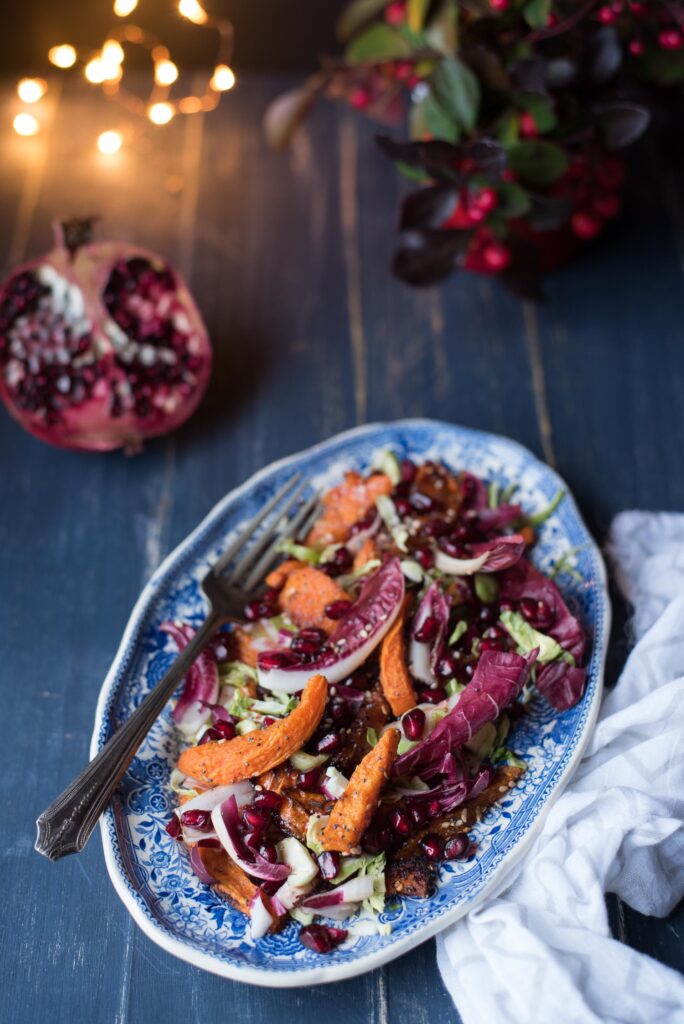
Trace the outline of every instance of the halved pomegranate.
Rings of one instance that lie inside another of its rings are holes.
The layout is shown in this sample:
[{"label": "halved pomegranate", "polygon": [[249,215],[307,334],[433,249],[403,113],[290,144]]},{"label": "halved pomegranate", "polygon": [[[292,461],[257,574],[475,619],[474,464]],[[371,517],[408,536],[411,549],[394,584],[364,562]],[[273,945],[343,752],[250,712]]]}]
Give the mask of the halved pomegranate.
[{"label": "halved pomegranate", "polygon": [[32,434],[55,445],[76,449],[138,451],[144,438],[163,434],[179,426],[192,414],[203,396],[211,373],[212,353],[206,329],[189,291],[177,272],[159,257],[129,244],[92,241],[92,221],[70,221],[56,227],[56,249],[16,269],[0,289],[0,394],[12,415]]}]

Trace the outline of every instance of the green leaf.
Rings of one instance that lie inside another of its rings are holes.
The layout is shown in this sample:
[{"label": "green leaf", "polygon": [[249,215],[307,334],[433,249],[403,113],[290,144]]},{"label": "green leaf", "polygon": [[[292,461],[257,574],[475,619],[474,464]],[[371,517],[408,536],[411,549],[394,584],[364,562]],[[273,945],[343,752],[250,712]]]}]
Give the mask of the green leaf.
[{"label": "green leaf", "polygon": [[410,114],[410,134],[412,139],[420,139],[433,138],[455,143],[459,137],[459,129],[447,112],[430,91],[424,98],[413,105]]},{"label": "green leaf", "polygon": [[531,114],[540,133],[545,133],[553,130],[557,123],[556,115],[549,97],[534,93],[524,93],[517,97],[517,101],[524,110]]},{"label": "green leaf", "polygon": [[551,142],[542,140],[531,140],[516,144],[508,152],[509,167],[527,183],[539,186],[547,185],[558,179],[565,172],[568,162],[565,152],[557,145]]},{"label": "green leaf", "polygon": [[375,24],[353,40],[347,47],[345,53],[345,60],[351,64],[356,64],[397,59],[410,56],[412,52],[411,46],[400,32],[388,25],[380,24]]},{"label": "green leaf", "polygon": [[515,755],[509,748],[502,746],[492,752],[489,757],[489,760],[492,765],[503,764],[521,769],[522,771],[526,771],[527,767],[526,763]]},{"label": "green leaf", "polygon": [[455,0],[443,0],[430,20],[424,34],[426,41],[430,47],[448,57],[454,56],[457,50],[458,42],[458,7]]},{"label": "green leaf", "polygon": [[477,573],[474,578],[474,587],[476,595],[481,602],[485,604],[492,604],[497,599],[499,592],[499,584],[493,573]]},{"label": "green leaf", "polygon": [[500,613],[500,621],[516,643],[519,649],[525,654],[539,647],[538,662],[543,663],[554,661],[562,656],[563,650],[555,639],[533,628],[523,617],[520,612],[510,611],[505,611]]},{"label": "green leaf", "polygon": [[407,19],[409,28],[414,32],[419,33],[423,28],[428,9],[430,5],[430,0],[407,0]]},{"label": "green leaf", "polygon": [[378,742],[378,736],[376,730],[369,726],[366,731],[366,741],[370,747],[375,747]]},{"label": "green leaf", "polygon": [[467,623],[464,619],[460,619],[457,623],[449,639],[449,645],[455,645],[460,639],[467,631],[468,627]]},{"label": "green leaf", "polygon": [[422,183],[427,183],[430,179],[426,171],[420,168],[415,168],[401,161],[395,161],[395,165],[397,169],[403,176],[412,181]]},{"label": "green leaf", "polygon": [[551,11],[552,0],[529,0],[523,10],[523,15],[528,24],[533,28],[543,28],[547,25]]},{"label": "green leaf", "polygon": [[[509,220],[525,216],[531,208],[531,201],[525,190],[518,185],[508,182],[502,182],[497,185],[496,191],[499,198],[499,205],[496,211]],[[508,499],[504,491],[501,495],[501,504],[506,503]]]},{"label": "green leaf", "polygon": [[512,110],[508,110],[501,116],[496,127],[495,136],[502,145],[509,148],[519,141],[519,118],[518,113]]},{"label": "green leaf", "polygon": [[293,558],[311,565],[316,565],[321,559],[322,552],[314,548],[305,545],[299,544],[291,540],[287,539],[281,542],[278,546],[278,551]]},{"label": "green leaf", "polygon": [[377,14],[385,8],[387,0],[355,0],[349,3],[342,12],[336,24],[336,30],[339,38],[344,41],[350,39],[357,31]]},{"label": "green leaf", "polygon": [[477,78],[470,68],[456,57],[442,60],[431,77],[432,87],[437,100],[456,124],[466,131],[473,131],[477,122],[480,100],[480,86]]},{"label": "green leaf", "polygon": [[539,526],[550,517],[560,504],[566,494],[565,489],[559,489],[549,504],[542,510],[528,517],[528,523],[533,526]]}]

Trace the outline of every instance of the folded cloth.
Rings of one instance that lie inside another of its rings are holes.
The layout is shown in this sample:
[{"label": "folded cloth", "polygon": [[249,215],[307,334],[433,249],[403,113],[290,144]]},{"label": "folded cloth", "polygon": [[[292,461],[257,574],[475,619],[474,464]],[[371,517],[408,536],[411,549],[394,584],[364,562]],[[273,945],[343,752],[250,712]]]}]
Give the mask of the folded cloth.
[{"label": "folded cloth", "polygon": [[684,895],[684,515],[626,512],[614,520],[609,544],[619,584],[635,609],[633,628],[637,642],[614,689],[605,696],[592,740],[572,781],[552,807],[537,840],[524,859],[512,883],[438,937],[437,947],[440,972],[465,1024],[618,1024],[684,1024],[684,980],[680,974],[611,937],[604,893],[611,892],[641,913],[665,917]]}]

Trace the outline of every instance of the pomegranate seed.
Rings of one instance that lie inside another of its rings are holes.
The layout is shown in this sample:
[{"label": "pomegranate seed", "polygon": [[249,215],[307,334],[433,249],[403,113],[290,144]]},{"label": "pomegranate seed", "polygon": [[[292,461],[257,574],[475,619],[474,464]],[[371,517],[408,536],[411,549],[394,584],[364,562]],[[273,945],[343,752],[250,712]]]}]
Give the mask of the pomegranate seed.
[{"label": "pomegranate seed", "polygon": [[510,611],[514,611],[514,603],[509,600],[505,599],[500,601],[499,606],[499,612]]},{"label": "pomegranate seed", "polygon": [[[274,845],[266,843],[268,844],[261,844],[258,849],[259,854],[270,863],[276,863],[278,859],[277,852]],[[280,881],[277,885],[281,885]]]},{"label": "pomegranate seed", "polygon": [[434,799],[429,802],[427,809],[427,813],[429,818],[433,819],[439,817],[441,814],[441,807],[438,799]]},{"label": "pomegranate seed", "polygon": [[537,607],[537,602],[531,598],[522,598],[519,604],[519,609],[521,614],[528,622],[535,618]]},{"label": "pomegranate seed", "polygon": [[446,554],[451,557],[459,559],[468,558],[469,553],[464,545],[450,537],[439,537],[438,544],[439,548]]},{"label": "pomegranate seed", "polygon": [[377,517],[377,512],[374,508],[366,515],[352,525],[350,532],[352,536],[370,529],[374,524]]},{"label": "pomegranate seed", "polygon": [[510,4],[510,0],[489,0],[489,4],[492,9],[499,12],[503,12],[507,10]]},{"label": "pomegranate seed", "polygon": [[211,816],[209,811],[195,809],[183,812],[180,817],[180,822],[183,827],[192,828],[198,831],[208,831],[212,830],[211,820]]},{"label": "pomegranate seed", "polygon": [[443,847],[441,841],[436,835],[429,834],[421,840],[421,846],[427,858],[432,861],[436,861],[441,859],[443,855]]},{"label": "pomegranate seed", "polygon": [[421,533],[429,537],[438,538],[447,534],[450,530],[450,526],[444,519],[437,517],[433,517],[423,524]]},{"label": "pomegranate seed", "polygon": [[414,639],[422,643],[428,643],[435,638],[439,629],[439,624],[437,618],[428,615],[422,624],[414,633]]},{"label": "pomegranate seed", "polygon": [[236,734],[236,728],[233,721],[225,720],[218,720],[213,727],[213,731],[219,733],[220,738],[230,740],[234,738]]},{"label": "pomegranate seed", "polygon": [[220,632],[214,638],[212,642],[213,651],[217,661],[222,662],[230,659],[230,634],[225,632]]},{"label": "pomegranate seed", "polygon": [[406,458],[401,461],[400,468],[402,482],[411,484],[415,478],[417,470],[415,463],[411,460]]},{"label": "pomegranate seed", "polygon": [[457,523],[452,530],[452,536],[455,541],[466,542],[474,540],[475,536],[472,527],[464,523]]},{"label": "pomegranate seed", "polygon": [[340,864],[340,857],[339,853],[326,851],[319,855],[317,859],[320,871],[323,878],[327,880],[334,879],[339,872]]},{"label": "pomegranate seed", "polygon": [[402,719],[402,728],[406,737],[411,740],[418,740],[422,735],[424,730],[426,718],[424,711],[420,708],[416,707],[406,713]]},{"label": "pomegranate seed", "polygon": [[446,690],[440,687],[432,687],[434,688],[424,689],[419,691],[418,695],[421,703],[437,704],[444,700],[446,700],[447,696]]},{"label": "pomegranate seed", "polygon": [[467,853],[470,845],[467,836],[459,834],[448,841],[444,848],[444,856],[447,860],[460,859],[464,857]]},{"label": "pomegranate seed", "polygon": [[262,600],[270,604],[276,605],[279,599],[280,593],[280,588],[272,588],[265,590],[262,596]]},{"label": "pomegranate seed", "polygon": [[322,645],[321,641],[316,640],[310,640],[300,634],[293,636],[290,646],[290,650],[294,653],[309,656],[319,655]]},{"label": "pomegranate seed", "polygon": [[486,629],[483,635],[484,639],[489,639],[506,638],[508,635],[503,627],[494,624]]},{"label": "pomegranate seed", "polygon": [[419,805],[414,803],[408,807],[407,812],[414,826],[418,828],[425,824],[427,817],[425,810]]},{"label": "pomegranate seed", "polygon": [[314,791],[319,789],[320,770],[317,768],[304,772],[300,773],[297,780],[299,786],[305,790]]},{"label": "pomegranate seed", "polygon": [[262,790],[255,795],[253,802],[257,807],[262,807],[267,810],[274,811],[280,807],[283,801],[283,796],[271,790]]},{"label": "pomegranate seed", "polygon": [[258,657],[259,667],[267,671],[277,669],[285,668],[293,663],[293,659],[289,653],[278,651],[261,653]]},{"label": "pomegranate seed", "polygon": [[434,556],[432,551],[427,547],[420,546],[414,549],[412,553],[414,558],[424,570],[429,570],[434,565]]},{"label": "pomegranate seed", "polygon": [[276,611],[271,603],[259,598],[250,602],[245,606],[244,613],[248,621],[254,621],[266,618],[272,617]]},{"label": "pomegranate seed", "polygon": [[339,575],[351,569],[353,562],[353,557],[350,552],[345,546],[336,549],[329,560],[319,565],[319,569],[323,571],[328,575],[333,576]]},{"label": "pomegranate seed", "polygon": [[405,518],[411,514],[412,510],[411,502],[405,498],[397,498],[394,503],[397,514],[401,519]]},{"label": "pomegranate seed", "polygon": [[481,623],[495,623],[498,619],[498,613],[496,607],[492,605],[482,605],[479,611],[478,618]]},{"label": "pomegranate seed", "polygon": [[437,509],[439,503],[431,497],[421,492],[414,492],[409,499],[411,507],[418,512],[429,512]]},{"label": "pomegranate seed", "polygon": [[310,924],[301,928],[299,934],[301,943],[305,946],[320,954],[328,953],[346,939],[348,932],[344,929],[336,928],[329,926],[317,924]]},{"label": "pomegranate seed", "polygon": [[396,833],[404,836],[409,835],[412,830],[411,820],[406,812],[401,810],[394,810],[390,816],[390,824]]},{"label": "pomegranate seed", "polygon": [[244,832],[244,841],[247,847],[252,850],[257,850],[262,842],[263,836],[263,829],[255,829]]},{"label": "pomegranate seed", "polygon": [[325,643],[327,639],[327,634],[321,629],[317,627],[307,627],[300,630],[298,634],[299,637],[310,642],[321,644]]},{"label": "pomegranate seed", "polygon": [[455,656],[448,654],[440,658],[437,665],[437,674],[445,678],[454,676],[458,670],[459,666]]},{"label": "pomegranate seed", "polygon": [[330,716],[334,723],[342,727],[349,725],[354,718],[354,714],[351,708],[345,702],[336,701],[330,705],[329,710]]},{"label": "pomegranate seed", "polygon": [[223,738],[219,732],[215,727],[209,727],[202,735],[197,745],[202,745],[208,742],[218,741]]},{"label": "pomegranate seed", "polygon": [[270,716],[264,716],[261,723],[261,729],[266,728],[273,724],[277,721],[274,717]]},{"label": "pomegranate seed", "polygon": [[320,739],[316,748],[319,753],[324,753],[329,754],[338,751],[342,745],[342,741],[339,733],[333,732],[329,732]]},{"label": "pomegranate seed", "polygon": [[243,818],[247,825],[254,829],[264,829],[270,824],[271,818],[269,811],[264,807],[249,805],[244,807],[243,812]]},{"label": "pomegranate seed", "polygon": [[181,835],[181,825],[177,815],[174,814],[165,827],[165,829],[171,838],[176,839]]},{"label": "pomegranate seed", "polygon": [[337,621],[345,617],[348,613],[352,606],[352,602],[349,600],[337,600],[325,606],[324,612],[327,617],[333,621]]},{"label": "pomegranate seed", "polygon": [[480,651],[483,652],[488,650],[499,651],[505,650],[507,646],[507,641],[503,638],[497,638],[495,639],[482,639],[480,645]]},{"label": "pomegranate seed", "polygon": [[366,831],[361,843],[363,849],[370,853],[375,855],[381,853],[385,848],[381,842],[380,835],[376,829],[371,828]]}]

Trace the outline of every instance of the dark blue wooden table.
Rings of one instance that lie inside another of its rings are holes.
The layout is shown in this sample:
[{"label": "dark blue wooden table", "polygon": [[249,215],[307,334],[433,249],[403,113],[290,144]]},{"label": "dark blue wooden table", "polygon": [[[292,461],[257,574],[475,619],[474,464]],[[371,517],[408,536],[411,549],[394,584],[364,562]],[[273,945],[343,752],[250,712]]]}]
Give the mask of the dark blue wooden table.
[{"label": "dark blue wooden table", "polygon": [[[402,184],[372,143],[373,129],[339,108],[323,107],[286,157],[267,153],[260,135],[259,114],[283,81],[247,77],[216,113],[177,124],[112,160],[96,155],[93,138],[113,122],[101,96],[77,88],[54,99],[50,126],[35,140],[18,140],[2,128],[3,170],[0,182],[1,260],[5,268],[47,247],[52,216],[100,211],[103,233],[138,241],[175,261],[189,278],[210,328],[218,359],[209,395],[194,419],[174,436],[151,443],[139,457],[79,454],[50,449],[23,433],[4,413],[0,416],[0,549],[3,776],[0,955],[1,1017],[16,1024],[40,1021],[139,1024],[155,1021],[324,1021],[328,1024],[458,1021],[436,971],[433,941],[370,975],[320,990],[265,991],[212,977],[163,953],[136,929],[108,881],[97,835],[82,855],[52,865],[33,852],[34,818],[85,763],[97,694],[135,599],[154,568],[225,492],[270,461],[357,423],[413,415],[432,416],[511,435],[551,462],[567,478],[599,540],[616,511],[630,507],[684,509],[684,288],[684,159],[681,152],[644,148],[629,186],[627,215],[581,260],[549,280],[546,306],[522,305],[487,280],[464,276],[435,291],[412,292],[392,281],[386,270],[391,248],[389,226]],[[662,923],[610,902],[611,920],[620,939],[684,970],[684,908]],[[613,681],[625,656],[624,610],[619,604],[609,674]],[[3,125],[9,122],[11,85],[2,92]]]}]

